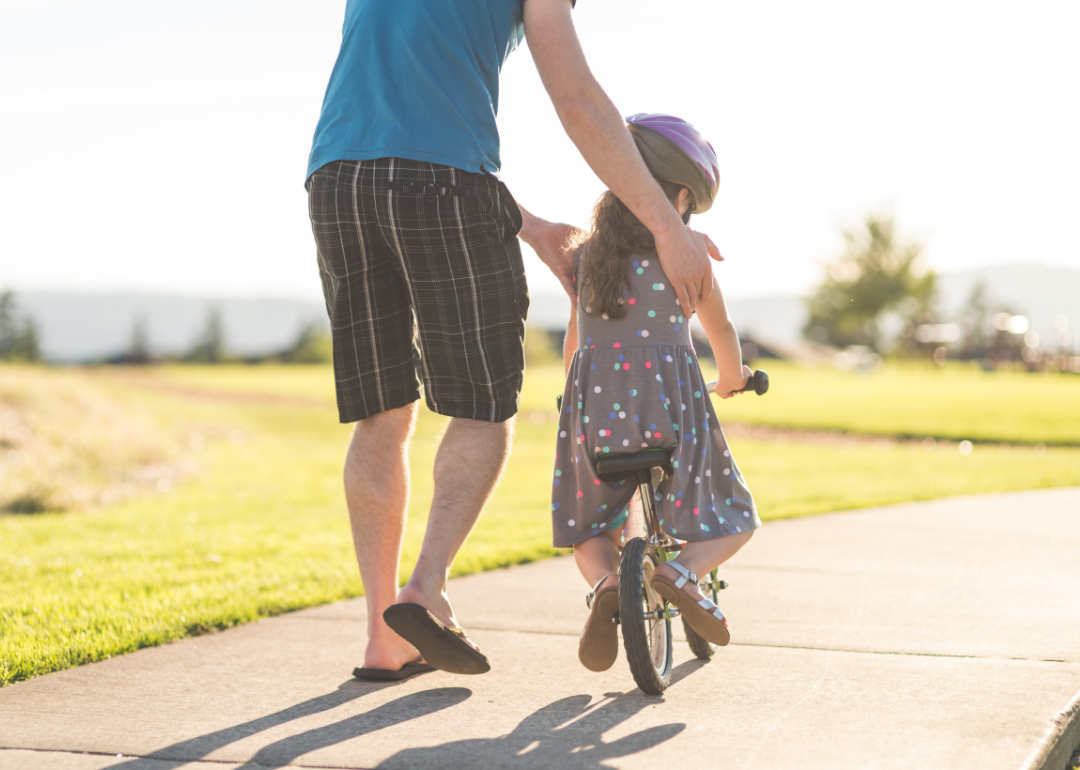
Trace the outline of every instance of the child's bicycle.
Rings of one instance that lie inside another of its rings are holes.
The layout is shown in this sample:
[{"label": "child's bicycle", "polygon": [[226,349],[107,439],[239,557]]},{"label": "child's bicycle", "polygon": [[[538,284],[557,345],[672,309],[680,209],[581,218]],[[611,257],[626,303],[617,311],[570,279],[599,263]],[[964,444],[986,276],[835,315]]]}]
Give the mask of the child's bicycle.
[{"label": "child's bicycle", "polygon": [[[620,613],[612,621],[621,625],[625,651],[633,677],[642,691],[652,695],[662,694],[670,682],[672,663],[671,619],[679,615],[678,609],[670,605],[651,588],[651,578],[655,568],[678,555],[682,545],[661,531],[656,511],[652,469],[671,470],[671,450],[653,449],[632,454],[607,456],[597,462],[597,471],[601,479],[613,483],[632,477],[638,486],[644,510],[647,536],[633,538],[623,546],[619,570]],[[707,660],[714,654],[716,646],[699,636],[683,618],[683,625],[691,650],[699,659]],[[718,570],[714,570],[698,582],[702,594],[717,604],[718,592],[729,585],[718,577]],[[766,372],[757,369],[739,392],[753,391],[762,396],[768,389],[769,381]],[[715,382],[707,386],[708,392],[715,392]]]}]

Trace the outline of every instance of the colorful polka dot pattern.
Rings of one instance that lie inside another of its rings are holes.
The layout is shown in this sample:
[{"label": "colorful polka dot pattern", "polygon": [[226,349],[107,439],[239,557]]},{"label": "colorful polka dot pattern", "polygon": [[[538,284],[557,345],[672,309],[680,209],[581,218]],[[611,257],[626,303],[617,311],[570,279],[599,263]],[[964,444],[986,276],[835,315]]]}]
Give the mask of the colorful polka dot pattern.
[{"label": "colorful polka dot pattern", "polygon": [[617,320],[583,312],[589,300],[582,291],[578,316],[579,345],[566,380],[552,483],[553,543],[563,548],[623,525],[635,487],[629,482],[610,484],[596,476],[596,460],[609,453],[631,453],[650,448],[673,448],[673,473],[662,481],[656,491],[661,528],[681,540],[707,540],[754,529],[761,525],[753,499],[726,443],[692,347],[689,328],[657,259],[633,258],[628,273],[629,289],[624,306],[626,317]]}]

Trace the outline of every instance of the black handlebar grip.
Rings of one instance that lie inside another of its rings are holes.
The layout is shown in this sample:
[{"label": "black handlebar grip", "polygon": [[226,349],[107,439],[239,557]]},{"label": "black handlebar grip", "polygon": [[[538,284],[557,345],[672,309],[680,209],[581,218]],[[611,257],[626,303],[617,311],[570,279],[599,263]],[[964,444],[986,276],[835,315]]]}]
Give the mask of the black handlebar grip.
[{"label": "black handlebar grip", "polygon": [[760,396],[765,394],[769,388],[769,378],[767,374],[764,370],[755,370],[748,380],[744,388],[732,392],[744,392],[753,391]]}]

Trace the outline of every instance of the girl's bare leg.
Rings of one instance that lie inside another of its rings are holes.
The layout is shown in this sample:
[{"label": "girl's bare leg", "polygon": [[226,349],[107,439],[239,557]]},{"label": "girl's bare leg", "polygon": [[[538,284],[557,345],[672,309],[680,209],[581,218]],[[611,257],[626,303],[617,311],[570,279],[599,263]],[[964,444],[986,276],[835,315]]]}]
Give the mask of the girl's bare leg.
[{"label": "girl's bare leg", "polygon": [[[685,568],[694,573],[700,578],[705,576],[714,569],[734,556],[752,537],[753,531],[721,537],[707,541],[689,542],[684,545],[680,554],[675,560]],[[656,572],[674,581],[680,577],[679,573],[671,566],[664,564],[657,568]],[[695,584],[688,582],[681,588],[696,601],[705,598]]]},{"label": "girl's bare leg", "polygon": [[[591,589],[602,576],[618,571],[621,548],[630,539],[644,533],[643,514],[639,493],[635,493],[627,518],[618,529],[606,531],[574,546],[574,554],[579,570]],[[616,577],[609,577],[602,586],[617,585]]]},{"label": "girl's bare leg", "polygon": [[630,539],[643,534],[643,512],[638,494],[635,494],[628,516],[621,528],[606,531],[574,546],[574,556],[580,572],[591,590],[602,577],[609,575],[599,587],[618,586],[618,572],[622,546]]},{"label": "girl's bare leg", "polygon": [[[619,565],[619,551],[616,543],[619,536],[619,531],[611,531],[602,533],[574,546],[574,557],[580,572],[591,589],[601,577],[610,573],[617,573]],[[617,585],[617,575],[612,575],[605,580],[602,586]]]}]

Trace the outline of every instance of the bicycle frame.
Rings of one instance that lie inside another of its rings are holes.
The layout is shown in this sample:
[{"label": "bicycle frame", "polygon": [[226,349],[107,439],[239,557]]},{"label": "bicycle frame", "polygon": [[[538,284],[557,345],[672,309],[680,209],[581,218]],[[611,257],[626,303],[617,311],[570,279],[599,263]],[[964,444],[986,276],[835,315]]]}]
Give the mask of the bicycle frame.
[{"label": "bicycle frame", "polygon": [[[655,489],[652,482],[652,468],[636,471],[636,478],[644,512],[646,533],[646,541],[655,546],[662,563],[673,560],[683,546],[662,532],[655,506]],[[718,567],[699,580],[699,585],[702,591],[713,590],[717,591],[727,588],[727,581],[718,580]],[[669,620],[680,615],[678,609],[665,603]]]}]

